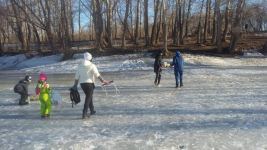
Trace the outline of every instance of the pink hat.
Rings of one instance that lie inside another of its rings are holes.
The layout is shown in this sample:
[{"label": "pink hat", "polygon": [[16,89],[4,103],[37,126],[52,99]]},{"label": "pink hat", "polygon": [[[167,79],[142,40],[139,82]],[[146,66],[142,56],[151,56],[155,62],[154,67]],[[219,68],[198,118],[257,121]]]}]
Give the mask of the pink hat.
[{"label": "pink hat", "polygon": [[39,77],[40,80],[46,81],[47,80],[47,76],[44,74],[40,74]]}]

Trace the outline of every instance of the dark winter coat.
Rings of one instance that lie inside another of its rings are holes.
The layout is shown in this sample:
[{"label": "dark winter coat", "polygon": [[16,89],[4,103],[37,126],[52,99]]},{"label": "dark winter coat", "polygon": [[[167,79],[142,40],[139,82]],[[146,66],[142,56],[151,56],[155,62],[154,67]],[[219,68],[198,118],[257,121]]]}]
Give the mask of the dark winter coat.
[{"label": "dark winter coat", "polygon": [[180,71],[183,70],[184,66],[184,60],[182,56],[181,57],[180,52],[176,52],[176,56],[173,57],[173,61],[171,66],[174,66],[174,70],[176,71]]},{"label": "dark winter coat", "polygon": [[18,84],[15,85],[14,90],[15,93],[19,93],[27,95],[28,93],[28,85],[31,83],[29,82],[24,79],[22,80],[20,80]]},{"label": "dark winter coat", "polygon": [[160,54],[157,54],[155,58],[154,67],[154,72],[156,73],[162,71],[161,68],[161,67],[163,64],[162,63],[162,59]]}]

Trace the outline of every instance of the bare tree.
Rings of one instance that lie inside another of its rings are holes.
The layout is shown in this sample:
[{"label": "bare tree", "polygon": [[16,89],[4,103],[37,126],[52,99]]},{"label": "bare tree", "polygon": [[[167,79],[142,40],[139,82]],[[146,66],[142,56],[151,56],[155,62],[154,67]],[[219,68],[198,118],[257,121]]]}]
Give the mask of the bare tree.
[{"label": "bare tree", "polygon": [[104,49],[103,40],[103,22],[101,4],[101,0],[92,0],[91,3],[92,1],[93,11],[93,19],[95,31],[96,41],[97,47],[99,51],[100,49],[100,51]]},{"label": "bare tree", "polygon": [[[180,29],[180,36],[179,41],[180,39],[180,44],[184,44],[183,38],[184,34],[184,30],[185,20],[186,12],[185,14],[186,6],[186,0],[184,0],[183,5],[184,3],[183,8],[183,18],[182,16],[183,19],[181,23],[180,21],[180,26],[181,24]],[[180,6],[181,8],[181,5]]]},{"label": "bare tree", "polygon": [[223,41],[226,42],[226,38],[228,30],[229,22],[229,12],[230,0],[227,0],[227,4],[225,12],[225,26],[223,34]]},{"label": "bare tree", "polygon": [[202,13],[204,5],[204,0],[202,0],[202,4],[200,14],[198,26],[198,28],[197,33],[198,31],[197,40],[198,45],[200,42],[201,26],[202,14]]},{"label": "bare tree", "polygon": [[145,36],[145,46],[149,46],[149,35],[147,34],[149,34],[148,19],[148,0],[144,0],[144,22]]},{"label": "bare tree", "polygon": [[151,45],[152,47],[155,43],[155,39],[154,41],[155,37],[156,29],[157,24],[158,12],[160,0],[157,0],[156,3],[154,14],[154,23],[152,28],[151,39]]},{"label": "bare tree", "polygon": [[[17,2],[14,1],[16,0],[10,0],[10,2],[13,12],[16,22],[14,23],[16,24],[12,24],[13,30],[14,30],[19,41],[21,46],[21,50],[26,57],[29,58],[29,57],[26,53],[25,49],[30,47],[27,46],[28,43],[27,40],[29,40],[27,36],[27,33],[25,32],[26,28],[24,28],[28,25],[23,21],[23,16],[21,15],[24,15],[20,12],[18,7],[16,7]],[[30,49],[26,49],[28,50]],[[24,2],[25,4],[25,1]]]},{"label": "bare tree", "polygon": [[163,45],[163,52],[165,56],[167,52],[168,52],[167,45],[167,30],[166,17],[165,2],[165,0],[162,0],[163,10],[163,34],[164,32],[163,38],[164,36]]},{"label": "bare tree", "polygon": [[[0,21],[1,19],[0,26],[0,56],[2,56],[4,51],[4,47],[6,39],[4,25],[3,26],[4,22],[4,17],[1,15],[0,16]],[[1,3],[0,6],[0,14],[2,14],[2,10],[3,12],[2,8]]]},{"label": "bare tree", "polygon": [[70,13],[69,11],[70,16],[70,20],[71,34],[71,41],[74,41],[74,19],[73,4],[73,0],[69,0],[70,3],[69,6]]},{"label": "bare tree", "polygon": [[213,26],[212,37],[211,43],[215,43],[216,41],[216,15],[217,9],[216,11],[217,7],[215,5],[214,10],[213,22]]},{"label": "bare tree", "polygon": [[106,0],[107,15],[107,26],[108,40],[108,47],[112,47],[112,17],[113,19],[112,14],[112,0]]},{"label": "bare tree", "polygon": [[189,0],[188,6],[188,10],[186,20],[186,29],[185,34],[187,37],[188,33],[189,21],[191,10],[192,0]]},{"label": "bare tree", "polygon": [[204,31],[204,35],[203,42],[206,43],[207,41],[207,31],[209,22],[208,18],[209,14],[208,15],[209,11],[209,5],[210,1],[209,3],[210,0],[207,0],[206,3],[206,13],[205,20]]},{"label": "bare tree", "polygon": [[140,0],[137,0],[137,6],[136,13],[135,28],[135,32],[134,45],[138,45],[138,37],[139,39],[138,35],[139,21],[139,14],[140,4]]},{"label": "bare tree", "polygon": [[180,0],[176,0],[176,7],[175,22],[174,27],[173,40],[173,44],[179,44],[179,28],[177,27],[180,27],[179,20],[179,8],[180,6],[178,1]]},{"label": "bare tree", "polygon": [[222,24],[221,26],[222,21],[220,9],[221,0],[215,0],[216,6],[214,7],[218,7],[215,9],[217,10],[216,15],[217,13],[217,52],[221,53],[222,51],[222,41],[221,37],[222,33]]},{"label": "bare tree", "polygon": [[156,40],[155,43],[157,44],[158,43],[159,35],[161,31],[162,25],[162,18],[163,6],[161,1],[160,4],[161,2],[160,6],[161,4],[160,9],[159,19],[160,19],[157,26]]},{"label": "bare tree", "polygon": [[231,40],[229,47],[229,51],[232,53],[236,52],[235,51],[235,49],[237,45],[237,43],[242,34],[242,23],[241,25],[242,20],[242,16],[243,12],[246,2],[245,0],[238,0],[238,4],[237,5],[235,17],[232,29]]},{"label": "bare tree", "polygon": [[128,23],[127,22],[129,11],[129,1],[131,0],[126,0],[126,9],[124,21],[123,28],[122,43],[122,50],[125,50],[126,48],[126,44],[125,37],[127,29]]},{"label": "bare tree", "polygon": [[178,0],[179,12],[178,23],[180,31],[179,34],[179,44],[182,44],[183,40],[181,39],[182,37],[182,32],[181,34],[182,30],[182,11],[181,0]]},{"label": "bare tree", "polygon": [[[81,41],[81,37],[80,36],[81,36],[81,0],[79,0],[79,9],[78,12],[80,13],[78,14],[78,26],[79,26],[79,31],[78,32],[79,32],[78,39],[79,41]],[[90,27],[89,27],[89,30],[90,30]],[[91,17],[91,15],[90,16]],[[90,20],[91,21],[91,20]],[[89,31],[90,32],[90,31]],[[89,34],[90,34],[90,33]],[[90,38],[89,38],[90,39]],[[79,48],[79,47],[78,48]]]}]

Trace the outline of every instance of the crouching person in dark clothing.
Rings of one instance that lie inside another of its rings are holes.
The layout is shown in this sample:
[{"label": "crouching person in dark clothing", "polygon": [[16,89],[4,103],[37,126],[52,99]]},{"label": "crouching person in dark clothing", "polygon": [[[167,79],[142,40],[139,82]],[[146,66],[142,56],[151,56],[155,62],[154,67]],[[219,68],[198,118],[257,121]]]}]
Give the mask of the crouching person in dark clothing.
[{"label": "crouching person in dark clothing", "polygon": [[28,97],[28,87],[31,81],[31,76],[26,76],[25,79],[19,81],[19,83],[15,85],[14,90],[15,93],[17,93],[21,95],[21,97],[19,101],[19,105],[26,105],[30,103],[28,102],[26,102],[26,101]]},{"label": "crouching person in dark clothing", "polygon": [[176,81],[176,88],[178,88],[179,86],[179,76],[180,78],[180,87],[182,87],[183,85],[183,76],[184,60],[182,56],[181,56],[179,51],[177,51],[176,54],[177,55],[173,57],[173,61],[171,65],[172,66],[174,66],[175,77]]}]

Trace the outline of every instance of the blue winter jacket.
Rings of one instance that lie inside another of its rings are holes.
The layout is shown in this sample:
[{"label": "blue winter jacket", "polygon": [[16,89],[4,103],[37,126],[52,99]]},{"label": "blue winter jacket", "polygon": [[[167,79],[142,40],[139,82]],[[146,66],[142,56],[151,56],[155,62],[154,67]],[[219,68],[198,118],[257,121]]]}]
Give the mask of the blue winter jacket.
[{"label": "blue winter jacket", "polygon": [[184,66],[184,60],[182,56],[181,57],[179,50],[178,52],[177,50],[176,55],[177,56],[173,57],[173,61],[171,66],[174,66],[174,71],[178,71],[183,70]]}]

